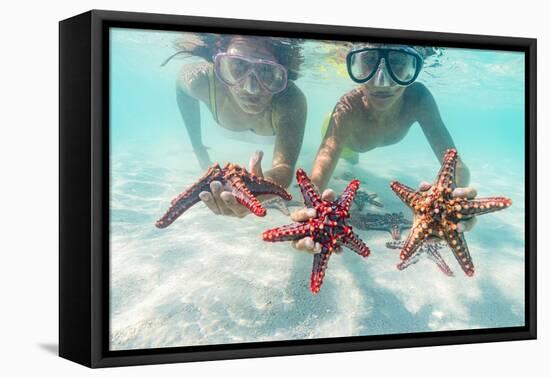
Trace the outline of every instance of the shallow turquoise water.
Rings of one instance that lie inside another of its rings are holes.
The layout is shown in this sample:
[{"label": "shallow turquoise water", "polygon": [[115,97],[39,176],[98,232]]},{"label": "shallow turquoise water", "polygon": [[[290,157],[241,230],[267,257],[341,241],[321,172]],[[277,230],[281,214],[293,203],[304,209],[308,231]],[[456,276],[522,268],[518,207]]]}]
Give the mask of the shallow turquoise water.
[{"label": "shallow turquoise water", "polygon": [[[385,248],[390,234],[375,231],[359,232],[374,253],[366,260],[348,251],[332,257],[321,292],[314,297],[309,291],[312,256],[292,250],[287,243],[266,244],[259,237],[262,230],[291,222],[288,217],[272,209],[264,219],[251,216],[240,219],[213,216],[201,203],[195,206],[164,231],[156,229],[153,224],[166,209],[171,199],[201,176],[175,101],[175,75],[185,61],[179,59],[161,68],[160,63],[172,53],[171,42],[176,34],[115,29],[111,36],[111,349],[126,349],[448,330],[517,326],[524,325],[524,76],[523,53],[446,49],[437,67],[425,69],[418,79],[431,90],[459,152],[471,171],[471,182],[481,196],[506,195],[514,201],[511,209],[479,217],[476,227],[466,235],[477,273],[472,279],[464,275],[448,249],[441,250],[456,277],[445,277],[427,258],[401,272],[395,269],[399,252]],[[393,179],[414,187],[422,180],[432,181],[440,167],[419,126],[414,124],[403,142],[362,154],[358,166],[339,163],[334,178],[348,171],[361,179],[363,189],[378,193],[384,209],[366,208],[369,212],[403,211],[410,219],[410,212],[388,187]],[[321,140],[320,124],[342,94],[354,87],[350,80],[335,73],[339,67],[323,65],[314,42],[306,46],[306,74],[296,82],[308,98],[308,115],[304,145],[297,165],[309,171]],[[223,163],[229,161],[246,166],[250,155],[260,147],[265,151],[264,165],[271,160],[272,146],[261,146],[223,138],[205,106],[201,105],[204,144],[210,147],[211,160]],[[347,182],[333,178],[329,186],[340,192]]]}]

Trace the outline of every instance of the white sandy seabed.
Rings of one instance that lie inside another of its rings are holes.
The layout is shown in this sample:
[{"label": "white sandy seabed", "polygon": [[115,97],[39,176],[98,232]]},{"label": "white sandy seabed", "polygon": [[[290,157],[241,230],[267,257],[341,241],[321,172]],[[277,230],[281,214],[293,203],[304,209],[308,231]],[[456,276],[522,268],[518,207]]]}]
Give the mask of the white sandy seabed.
[{"label": "white sandy seabed", "polygon": [[[397,271],[398,251],[385,248],[389,233],[374,231],[358,231],[373,253],[366,260],[348,250],[331,258],[324,283],[319,294],[313,296],[309,290],[312,256],[292,249],[288,243],[264,243],[259,236],[263,230],[292,222],[290,218],[271,208],[265,218],[250,216],[238,219],[213,215],[203,204],[197,204],[166,229],[156,230],[154,223],[166,209],[171,199],[201,175],[193,163],[180,169],[165,156],[161,164],[152,159],[139,162],[121,154],[112,159],[111,240],[111,350],[299,339],[518,326],[524,324],[524,197],[522,185],[517,184],[518,177],[502,177],[489,167],[484,172],[483,183],[476,186],[480,195],[506,195],[513,199],[514,205],[507,210],[480,217],[474,229],[466,236],[477,269],[474,278],[464,276],[449,249],[442,250],[442,255],[456,274],[451,278],[443,275],[431,261],[424,259],[404,271]],[[410,213],[388,188],[389,181],[396,178],[411,186],[423,179],[431,180],[439,168],[432,156],[429,164],[390,169],[386,166],[364,170],[355,167],[352,172],[367,183],[365,190],[378,193],[386,211],[403,211],[410,218]],[[345,182],[334,179],[330,184],[338,191],[344,188]],[[336,169],[341,172],[351,170],[342,164]],[[300,198],[294,187],[293,196]],[[370,206],[367,211],[378,211]]]}]

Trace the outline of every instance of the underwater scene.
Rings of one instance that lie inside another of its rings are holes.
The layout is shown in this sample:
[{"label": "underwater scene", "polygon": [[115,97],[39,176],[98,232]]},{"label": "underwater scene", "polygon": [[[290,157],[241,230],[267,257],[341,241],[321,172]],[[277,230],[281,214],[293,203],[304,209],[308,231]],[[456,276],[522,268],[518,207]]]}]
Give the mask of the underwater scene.
[{"label": "underwater scene", "polygon": [[525,64],[523,52],[329,41],[111,28],[109,57],[110,203],[110,350],[138,349],[512,327],[525,325]]}]

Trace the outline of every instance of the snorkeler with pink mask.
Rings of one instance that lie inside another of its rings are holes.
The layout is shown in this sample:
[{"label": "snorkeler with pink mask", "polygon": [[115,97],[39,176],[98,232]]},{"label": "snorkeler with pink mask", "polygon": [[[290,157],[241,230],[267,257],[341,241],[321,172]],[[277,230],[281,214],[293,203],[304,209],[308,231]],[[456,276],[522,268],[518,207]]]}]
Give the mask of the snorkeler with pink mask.
[{"label": "snorkeler with pink mask", "polygon": [[[272,167],[263,173],[261,165],[262,153],[256,153],[250,160],[250,171],[258,176],[262,176],[286,188],[290,185],[302,143],[307,113],[307,106],[304,94],[294,83],[303,60],[299,41],[290,39],[201,33],[193,34],[191,38],[183,38],[175,44],[179,51],[165,61],[181,54],[203,58],[204,62],[190,63],[183,66],[177,80],[176,92],[178,105],[196,157],[201,168],[205,169],[212,165],[207,148],[203,143],[201,130],[200,101],[207,105],[213,117],[227,136],[254,143],[274,145]],[[210,191],[201,192],[200,199],[216,214],[242,217],[249,214],[249,210],[237,202],[233,194],[223,188],[220,182],[214,181],[210,186]]]}]

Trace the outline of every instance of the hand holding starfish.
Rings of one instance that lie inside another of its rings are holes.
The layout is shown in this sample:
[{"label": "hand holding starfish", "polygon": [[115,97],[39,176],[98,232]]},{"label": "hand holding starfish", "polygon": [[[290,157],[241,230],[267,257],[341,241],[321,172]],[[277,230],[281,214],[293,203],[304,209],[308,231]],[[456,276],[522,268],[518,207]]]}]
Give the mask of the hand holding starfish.
[{"label": "hand holding starfish", "polygon": [[[319,243],[315,243],[311,237],[306,237],[301,239],[292,241],[291,244],[295,249],[309,253],[316,254],[321,252],[321,246]],[[317,217],[316,210],[313,208],[304,207],[292,213],[291,214],[291,219],[295,222],[306,222],[310,219]],[[336,196],[335,192],[331,189],[326,189],[322,194],[322,200],[331,202],[335,200]],[[339,255],[342,251],[341,248],[337,248],[334,252]]]},{"label": "hand holding starfish", "polygon": [[[470,200],[475,198],[477,195],[477,190],[470,186],[466,187],[458,187],[453,190],[451,194],[451,198],[466,198]],[[477,222],[477,218],[474,216],[468,218],[464,218],[459,222],[457,224],[457,232],[465,232],[470,231]],[[430,190],[432,186],[432,184],[425,181],[422,181],[419,186],[419,192],[426,192]],[[438,238],[434,238],[433,242],[438,242]]]},{"label": "hand holding starfish", "polygon": [[[155,224],[157,228],[166,228],[189,209],[206,197],[206,200],[217,201],[216,197],[223,201],[234,201],[255,215],[261,217],[266,216],[266,210],[257,197],[262,196],[277,196],[289,202],[292,197],[284,188],[270,180],[260,177],[233,163],[227,163],[223,168],[218,163],[211,167],[192,185],[186,189],[171,201],[168,209],[161,218],[157,220]],[[217,203],[214,211],[221,214],[219,204]],[[223,197],[226,190],[231,197],[225,200]],[[259,159],[261,159],[261,153],[257,153]],[[213,189],[213,194],[208,191]]]},{"label": "hand holding starfish", "polygon": [[344,246],[366,259],[370,254],[370,250],[348,223],[350,216],[350,208],[360,184],[359,180],[355,179],[350,182],[336,201],[329,201],[323,200],[321,195],[303,169],[297,169],[296,177],[304,202],[308,207],[316,210],[316,216],[304,222],[297,222],[267,230],[262,233],[263,240],[267,242],[295,241],[310,237],[314,243],[320,243],[320,252],[314,255],[310,286],[312,293],[317,294],[321,288],[330,257],[337,250]]},{"label": "hand holding starfish", "polygon": [[434,183],[428,191],[416,191],[397,181],[391,182],[390,187],[395,193],[414,213],[414,221],[408,236],[400,253],[400,259],[404,261],[414,258],[423,244],[433,237],[440,237],[447,243],[465,274],[472,277],[476,271],[463,233],[458,228],[458,224],[465,219],[501,210],[511,206],[512,202],[508,197],[490,197],[471,199],[459,196],[453,197],[454,184],[458,158],[457,149],[448,149],[444,156],[442,165]]},{"label": "hand holding starfish", "polygon": [[[241,218],[245,217],[251,213],[249,209],[238,202],[234,194],[222,185],[221,181],[212,181],[209,187],[210,191],[202,191],[199,195],[199,197],[202,201],[214,214],[230,216]],[[256,151],[252,156],[249,162],[249,172],[263,179],[263,172],[261,166],[261,161],[263,157],[263,151]],[[263,196],[258,196],[258,199],[262,199]]]}]

